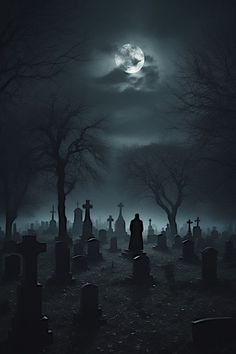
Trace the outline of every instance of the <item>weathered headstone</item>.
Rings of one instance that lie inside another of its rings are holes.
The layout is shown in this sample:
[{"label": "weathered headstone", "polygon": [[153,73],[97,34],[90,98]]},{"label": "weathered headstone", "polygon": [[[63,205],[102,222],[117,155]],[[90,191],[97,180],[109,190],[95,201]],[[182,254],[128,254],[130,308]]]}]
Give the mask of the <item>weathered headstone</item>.
[{"label": "weathered headstone", "polygon": [[119,250],[117,243],[117,239],[116,237],[112,237],[110,240],[110,246],[109,251],[114,253],[116,252],[120,252],[120,248]]},{"label": "weathered headstone", "polygon": [[98,234],[98,238],[100,242],[100,244],[106,244],[107,242],[107,231],[104,229],[100,229]]},{"label": "weathered headstone", "polygon": [[73,247],[73,254],[76,255],[83,255],[84,253],[84,244],[80,239],[76,239],[74,244]]},{"label": "weathered headstone", "polygon": [[107,220],[108,224],[108,228],[107,233],[108,237],[111,237],[109,238],[113,237],[114,232],[113,229],[112,224],[114,220],[110,214],[109,217]]},{"label": "weathered headstone", "polygon": [[168,250],[167,241],[166,235],[164,231],[163,233],[162,233],[158,235],[157,236],[157,245],[152,248],[159,251],[166,251]]},{"label": "weathered headstone", "polygon": [[207,283],[213,282],[217,280],[217,257],[218,251],[211,247],[206,247],[202,252],[202,259],[201,263],[202,271],[202,280]]},{"label": "weathered headstone", "polygon": [[6,255],[4,259],[4,269],[3,280],[13,280],[18,279],[21,269],[21,257],[17,254],[9,254],[11,255]]},{"label": "weathered headstone", "polygon": [[194,252],[194,242],[192,240],[188,239],[182,242],[182,255],[181,259],[186,262],[195,262],[197,260],[197,256],[196,255]]},{"label": "weathered headstone", "polygon": [[57,241],[55,244],[55,271],[52,277],[48,280],[49,284],[52,283],[58,284],[58,285],[73,281],[72,276],[70,262],[70,249],[67,242],[65,241]]},{"label": "weathered headstone", "polygon": [[140,254],[142,255],[135,256],[133,259],[133,281],[136,283],[142,284],[149,283],[153,281],[153,277],[150,274],[150,269],[151,271],[150,265],[150,261],[148,256],[144,254]]},{"label": "weathered headstone", "polygon": [[52,343],[52,332],[48,330],[48,318],[42,314],[42,286],[38,283],[37,274],[37,259],[39,254],[46,251],[46,243],[40,243],[36,240],[36,236],[27,236],[23,236],[23,241],[17,245],[17,250],[21,255],[23,259],[23,276],[21,284],[17,287],[17,307],[15,316],[12,322],[12,327],[9,333],[8,343],[11,349],[20,349],[19,352],[23,349],[25,353],[36,353],[38,349]]},{"label": "weathered headstone", "polygon": [[124,206],[122,203],[120,203],[118,204],[119,210],[119,214],[117,219],[115,223],[115,235],[117,238],[118,239],[126,239],[127,234],[126,232],[126,228],[125,221],[122,214],[122,210]]},{"label": "weathered headstone", "polygon": [[83,255],[76,255],[72,257],[72,263],[73,269],[74,269],[78,271],[84,271],[88,270],[88,263],[87,256]]},{"label": "weathered headstone", "polygon": [[83,213],[81,208],[79,208],[79,204],[77,202],[77,207],[74,211],[74,219],[72,227],[72,233],[74,237],[80,237],[82,234],[82,225],[83,227],[82,217]]},{"label": "weathered headstone", "polygon": [[147,236],[147,242],[150,243],[156,243],[157,239],[157,235],[155,235],[155,233],[151,223],[152,221],[153,220],[149,219],[148,231]]},{"label": "weathered headstone", "polygon": [[82,236],[81,238],[84,243],[86,243],[87,242],[89,238],[93,237],[93,227],[92,222],[90,216],[90,209],[93,208],[93,207],[90,202],[90,200],[86,200],[86,202],[83,206],[83,207],[85,210],[85,217],[83,222],[82,231]]},{"label": "weathered headstone", "polygon": [[74,316],[74,323],[86,329],[90,329],[98,327],[103,322],[102,319],[102,311],[100,307],[99,306],[99,295],[98,288],[96,285],[89,283],[86,284],[81,287],[80,306],[79,313]]},{"label": "weathered headstone", "polygon": [[174,239],[173,248],[177,249],[181,249],[182,247],[182,239],[180,235],[175,235]]},{"label": "weathered headstone", "polygon": [[90,238],[88,241],[87,256],[89,261],[94,262],[98,261],[102,259],[102,254],[100,252],[100,245],[99,240],[93,237],[94,238]]}]

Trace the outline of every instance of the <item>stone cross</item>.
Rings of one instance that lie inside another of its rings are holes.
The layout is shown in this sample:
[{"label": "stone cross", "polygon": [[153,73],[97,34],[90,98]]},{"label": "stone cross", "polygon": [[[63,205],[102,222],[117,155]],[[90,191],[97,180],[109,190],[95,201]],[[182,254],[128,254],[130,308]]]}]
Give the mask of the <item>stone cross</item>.
[{"label": "stone cross", "polygon": [[21,243],[17,244],[17,252],[21,254],[23,258],[23,283],[30,285],[36,285],[37,283],[37,259],[39,254],[45,252],[47,248],[46,243],[41,243],[36,240],[36,236],[34,235],[26,235],[28,236],[23,236],[23,239]]},{"label": "stone cross", "polygon": [[112,228],[112,223],[114,220],[111,215],[110,215],[108,219],[107,220],[108,224],[109,222],[109,230],[113,229]]},{"label": "stone cross", "polygon": [[192,234],[191,229],[191,224],[193,223],[190,219],[187,221],[188,227],[188,233],[191,234]]},{"label": "stone cross", "polygon": [[52,219],[50,220],[54,221],[55,209],[53,204],[52,209],[50,213],[52,214]]},{"label": "stone cross", "polygon": [[93,206],[90,202],[90,200],[86,200],[86,202],[87,203],[83,204],[83,208],[85,209],[85,220],[90,219],[90,209],[94,207]]},{"label": "stone cross", "polygon": [[200,219],[198,216],[197,219],[194,221],[197,223],[197,227],[199,227]]},{"label": "stone cross", "polygon": [[120,216],[122,213],[122,209],[124,206],[122,202],[121,202],[116,206],[118,206],[120,210],[119,211]]}]

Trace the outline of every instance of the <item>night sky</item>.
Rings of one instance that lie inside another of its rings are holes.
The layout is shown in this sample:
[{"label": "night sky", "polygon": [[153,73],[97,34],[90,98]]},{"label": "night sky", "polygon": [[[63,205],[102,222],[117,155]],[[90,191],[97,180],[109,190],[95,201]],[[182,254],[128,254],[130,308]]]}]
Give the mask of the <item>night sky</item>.
[{"label": "night sky", "polygon": [[[81,57],[79,62],[72,63],[58,78],[49,83],[45,92],[45,83],[31,84],[25,88],[26,100],[34,106],[40,96],[44,98],[48,93],[59,92],[83,103],[86,107],[86,114],[96,117],[105,117],[107,121],[106,137],[112,153],[111,165],[105,175],[105,181],[95,186],[90,183],[82,187],[78,186],[68,198],[68,216],[70,220],[77,200],[82,204],[85,199],[90,199],[94,205],[93,213],[104,218],[111,214],[116,217],[118,210],[117,205],[121,200],[125,205],[124,214],[129,218],[138,211],[146,223],[150,215],[159,227],[167,222],[164,215],[154,204],[137,196],[132,196],[120,182],[122,178],[117,169],[116,160],[119,149],[136,144],[146,145],[152,142],[163,144],[174,144],[187,141],[188,137],[182,125],[183,117],[175,111],[175,100],[169,88],[175,85],[177,70],[177,64],[190,48],[204,39],[206,33],[228,26],[233,32],[236,28],[233,24],[235,13],[234,1],[152,0],[126,0],[112,1],[108,0],[88,1],[80,2],[57,1],[49,10],[61,20],[61,30],[66,30],[69,23],[72,41],[77,38],[81,43]],[[138,46],[143,50],[145,57],[145,65],[138,74],[127,74],[115,66],[114,56],[118,49],[127,42]],[[31,216],[33,220],[43,218],[55,200],[52,192],[46,191],[38,201]],[[198,204],[194,203],[183,216],[182,221],[187,217],[195,217],[198,212]],[[42,16],[38,26],[43,28],[48,19],[42,10]],[[213,216],[209,210],[208,217],[212,222]],[[205,209],[200,207],[203,214]],[[52,203],[48,201],[52,197]]]}]

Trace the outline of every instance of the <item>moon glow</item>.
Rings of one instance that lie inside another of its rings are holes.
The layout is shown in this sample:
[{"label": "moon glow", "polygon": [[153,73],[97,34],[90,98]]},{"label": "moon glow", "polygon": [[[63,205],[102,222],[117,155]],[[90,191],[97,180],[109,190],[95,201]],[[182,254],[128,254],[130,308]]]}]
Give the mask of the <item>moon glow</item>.
[{"label": "moon glow", "polygon": [[118,51],[115,55],[115,62],[117,66],[119,68],[127,73],[131,74],[136,73],[141,70],[144,64],[145,60],[144,54],[141,48],[140,47],[127,43],[129,44],[124,44]]}]

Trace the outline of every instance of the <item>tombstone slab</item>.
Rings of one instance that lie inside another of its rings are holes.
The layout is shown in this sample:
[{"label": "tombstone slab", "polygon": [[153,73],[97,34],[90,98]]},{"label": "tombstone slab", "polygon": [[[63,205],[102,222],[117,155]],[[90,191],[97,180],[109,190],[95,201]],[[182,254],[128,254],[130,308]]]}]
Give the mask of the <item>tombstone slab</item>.
[{"label": "tombstone slab", "polygon": [[16,314],[12,321],[12,327],[9,333],[8,340],[9,347],[12,350],[16,350],[17,354],[21,349],[26,353],[36,353],[38,349],[52,343],[52,331],[48,330],[48,318],[42,314],[42,286],[38,283],[37,274],[37,259],[39,254],[46,251],[46,243],[40,243],[36,240],[36,236],[23,236],[23,241],[17,245],[17,250],[21,255],[23,259],[23,271],[22,282],[17,288],[17,299]]},{"label": "tombstone slab", "polygon": [[70,261],[70,249],[68,243],[65,241],[57,241],[55,244],[55,271],[51,278],[48,280],[48,284],[63,285],[66,283],[70,283],[76,280],[72,278],[72,277]]},{"label": "tombstone slab", "polygon": [[207,283],[214,282],[217,280],[217,257],[218,251],[211,247],[206,247],[202,252],[202,259],[201,263],[202,271],[202,280]]},{"label": "tombstone slab", "polygon": [[99,306],[99,293],[98,288],[96,285],[89,283],[86,284],[81,287],[80,303],[80,307],[79,311],[74,317],[74,324],[75,324],[85,329],[92,329],[97,327],[106,322],[102,318],[102,310]]},{"label": "tombstone slab", "polygon": [[73,269],[77,270],[78,271],[84,271],[88,270],[88,261],[86,256],[84,255],[77,255],[72,257],[72,263]]},{"label": "tombstone slab", "polygon": [[93,237],[88,240],[88,244],[87,255],[89,261],[92,262],[96,262],[102,260],[102,254],[100,252],[100,241]]},{"label": "tombstone slab", "polygon": [[168,251],[167,240],[166,234],[164,233],[157,235],[157,245],[153,247],[154,250],[161,251]]},{"label": "tombstone slab", "polygon": [[117,242],[117,238],[116,237],[112,237],[110,240],[110,248],[108,250],[113,253],[120,252],[121,250],[122,249],[118,248]]},{"label": "tombstone slab", "polygon": [[153,282],[153,278],[150,274],[150,269],[151,271],[150,265],[150,261],[148,256],[144,254],[140,255],[139,255],[133,258],[133,281],[138,284],[145,284]]}]

